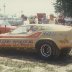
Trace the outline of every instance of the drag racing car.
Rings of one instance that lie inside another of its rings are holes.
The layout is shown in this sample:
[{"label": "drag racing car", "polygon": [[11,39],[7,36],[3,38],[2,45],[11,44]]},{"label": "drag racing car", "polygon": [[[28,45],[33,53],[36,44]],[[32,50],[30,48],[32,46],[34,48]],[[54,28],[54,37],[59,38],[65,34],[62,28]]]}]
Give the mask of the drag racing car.
[{"label": "drag racing car", "polygon": [[0,47],[3,48],[1,47],[7,48],[5,47],[9,48],[7,47],[12,48],[20,48],[20,49],[24,48],[28,50],[30,49],[34,50],[39,53],[40,56],[44,59],[52,58],[53,57],[57,57],[61,54],[65,54],[65,55],[69,53],[72,47],[72,27],[68,26],[59,25],[51,24],[26,24],[28,25],[23,25],[8,33],[2,34],[0,34]]}]

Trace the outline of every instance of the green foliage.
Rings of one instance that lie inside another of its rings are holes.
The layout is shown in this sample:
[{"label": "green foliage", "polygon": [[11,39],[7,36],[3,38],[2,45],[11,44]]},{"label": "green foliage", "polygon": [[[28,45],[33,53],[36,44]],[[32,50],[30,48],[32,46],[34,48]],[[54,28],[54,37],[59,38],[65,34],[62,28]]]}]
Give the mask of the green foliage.
[{"label": "green foliage", "polygon": [[57,13],[61,13],[63,10],[64,15],[67,16],[71,16],[72,18],[72,0],[56,0],[56,3],[54,4],[56,12]]}]

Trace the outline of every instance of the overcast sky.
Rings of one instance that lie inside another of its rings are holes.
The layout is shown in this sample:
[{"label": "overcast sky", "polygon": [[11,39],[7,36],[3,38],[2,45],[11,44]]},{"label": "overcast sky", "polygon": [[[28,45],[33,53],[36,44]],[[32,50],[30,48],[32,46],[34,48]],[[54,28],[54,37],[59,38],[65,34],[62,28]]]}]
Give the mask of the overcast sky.
[{"label": "overcast sky", "polygon": [[5,6],[5,14],[11,14],[9,15],[14,14],[20,15],[18,14],[24,13],[26,15],[33,15],[40,12],[42,13],[43,12],[48,14],[48,15],[52,13],[54,13],[55,9],[54,11],[53,3],[56,1],[54,0],[0,0],[0,13],[4,13],[4,7],[3,7],[5,3],[6,8]]}]

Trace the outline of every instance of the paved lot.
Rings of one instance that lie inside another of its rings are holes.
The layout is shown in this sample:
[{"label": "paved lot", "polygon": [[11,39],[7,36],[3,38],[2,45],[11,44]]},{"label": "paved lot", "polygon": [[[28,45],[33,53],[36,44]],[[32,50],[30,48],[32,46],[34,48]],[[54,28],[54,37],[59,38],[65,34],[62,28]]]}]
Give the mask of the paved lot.
[{"label": "paved lot", "polygon": [[72,50],[71,52],[68,56],[64,57],[60,57],[56,60],[47,60],[49,61],[42,60],[36,55],[38,54],[30,53],[25,53],[20,51],[12,50],[0,50],[0,72],[72,72]]}]

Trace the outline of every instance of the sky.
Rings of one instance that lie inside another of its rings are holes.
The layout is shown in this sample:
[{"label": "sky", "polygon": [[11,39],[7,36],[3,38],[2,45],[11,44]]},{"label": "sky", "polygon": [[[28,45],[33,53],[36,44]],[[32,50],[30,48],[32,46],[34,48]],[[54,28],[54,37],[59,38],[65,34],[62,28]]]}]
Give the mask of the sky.
[{"label": "sky", "polygon": [[[56,0],[0,0],[0,13],[2,13],[12,15],[19,15],[23,13],[24,14],[28,16],[31,15],[35,15],[37,13],[46,13],[47,15],[52,14],[56,14],[54,12],[55,10],[53,4],[55,1]],[[5,5],[5,13],[4,10],[4,3]]]}]

